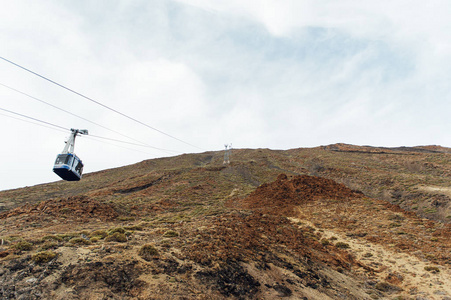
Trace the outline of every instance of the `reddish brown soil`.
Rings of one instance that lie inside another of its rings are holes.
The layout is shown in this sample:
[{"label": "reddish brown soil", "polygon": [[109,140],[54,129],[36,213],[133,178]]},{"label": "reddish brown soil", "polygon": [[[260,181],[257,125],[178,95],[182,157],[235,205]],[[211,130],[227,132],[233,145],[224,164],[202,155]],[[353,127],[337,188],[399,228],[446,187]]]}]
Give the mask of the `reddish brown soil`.
[{"label": "reddish brown soil", "polygon": [[[362,236],[369,241],[382,244],[394,244],[400,250],[411,253],[420,250],[431,255],[431,259],[437,263],[449,263],[449,253],[436,245],[447,245],[451,230],[451,226],[441,225],[432,221],[419,219],[413,212],[409,212],[396,205],[381,200],[369,199],[359,192],[354,191],[341,184],[329,179],[305,175],[289,178],[284,174],[280,174],[276,181],[264,184],[259,187],[245,199],[235,199],[227,204],[233,207],[250,209],[267,214],[298,217],[301,212],[303,218],[310,219],[323,226],[343,230],[348,235]],[[422,224],[415,233],[428,237],[419,239],[414,243],[410,242],[412,231],[416,224]],[[369,230],[373,225],[375,229]]]},{"label": "reddish brown soil", "polygon": [[397,205],[390,204],[384,201],[366,198],[355,198],[343,203],[334,200],[318,201],[313,204],[301,205],[297,215],[302,219],[307,219],[323,228],[330,229],[343,232],[346,236],[359,237],[372,243],[388,245],[397,251],[411,254],[416,253],[421,258],[425,257],[437,264],[451,264],[449,253],[451,245],[449,238],[451,230],[450,224],[442,224],[417,217],[414,213],[405,211]]},{"label": "reddish brown soil", "polygon": [[[304,149],[288,151],[250,150],[237,150],[230,166],[222,166],[222,153],[176,157],[172,159],[154,160],[120,169],[88,175],[77,185],[59,183],[0,193],[0,208],[7,211],[0,215],[0,283],[0,298],[23,298],[33,294],[48,299],[277,299],[284,296],[293,299],[409,299],[414,298],[445,299],[451,295],[450,248],[451,226],[419,217],[402,209],[416,203],[416,211],[435,208],[437,214],[427,212],[427,216],[451,217],[451,210],[448,197],[451,168],[451,157],[417,147],[408,154],[408,150],[343,146],[327,149]],[[35,255],[50,252],[56,255],[50,262],[37,262]],[[304,175],[289,177],[280,173],[292,174],[309,173],[330,178],[346,184],[350,188],[329,179]],[[156,251],[147,259],[139,253],[150,244]],[[109,238],[123,230],[126,239],[121,241]]]},{"label": "reddish brown soil", "polygon": [[195,276],[227,297],[232,296],[240,298],[246,296],[260,300],[260,291],[265,282],[260,282],[248,274],[242,267],[243,263],[249,263],[262,272],[273,272],[278,268],[285,269],[294,274],[293,279],[284,285],[287,291],[297,285],[313,287],[333,297],[337,295],[320,286],[329,279],[323,275],[319,275],[318,270],[327,266],[335,270],[349,270],[358,264],[350,254],[333,246],[325,246],[320,243],[317,236],[308,228],[301,228],[283,216],[264,214],[257,212],[235,212],[211,218],[208,222],[202,221],[209,226],[202,226],[195,229],[196,224],[184,225],[180,230],[180,235],[187,237],[178,245],[182,250],[178,258],[183,261],[191,261],[203,267],[204,271],[198,272]]},{"label": "reddish brown soil", "polygon": [[62,216],[69,217],[75,217],[85,219],[97,218],[102,220],[106,220],[114,218],[118,216],[118,213],[112,205],[93,200],[85,196],[75,196],[62,199],[51,199],[34,205],[28,204],[4,213],[0,214],[0,219],[23,215],[30,216],[53,216],[58,217]]},{"label": "reddish brown soil", "polygon": [[275,182],[267,183],[260,186],[245,199],[240,204],[243,208],[258,209],[264,212],[282,215],[293,215],[293,209],[297,206],[315,199],[329,199],[347,201],[348,198],[357,198],[362,196],[362,194],[332,180],[314,176],[303,175],[295,176],[290,179],[284,174],[280,174]]},{"label": "reddish brown soil", "polygon": [[213,261],[244,261],[255,260],[260,261],[273,260],[274,253],[283,252],[287,249],[294,252],[300,257],[312,257],[334,267],[348,268],[352,260],[343,253],[337,255],[337,249],[333,249],[334,255],[313,237],[310,231],[303,232],[294,224],[285,217],[271,215],[255,212],[250,214],[236,213],[212,218],[210,227],[189,232],[195,242],[186,244],[184,252],[188,258],[203,265],[211,265]]}]

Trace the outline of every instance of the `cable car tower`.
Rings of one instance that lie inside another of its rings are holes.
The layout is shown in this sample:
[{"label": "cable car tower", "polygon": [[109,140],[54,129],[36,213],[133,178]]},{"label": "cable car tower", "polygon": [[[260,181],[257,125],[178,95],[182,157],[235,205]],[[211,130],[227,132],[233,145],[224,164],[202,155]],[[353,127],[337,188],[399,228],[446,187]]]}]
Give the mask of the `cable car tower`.
[{"label": "cable car tower", "polygon": [[223,165],[228,164],[230,164],[230,153],[232,148],[232,144],[225,144],[224,147],[225,145],[224,160]]},{"label": "cable car tower", "polygon": [[58,154],[53,168],[53,172],[54,172],[64,180],[69,181],[78,181],[82,178],[83,165],[82,161],[74,154],[74,149],[75,139],[77,135],[88,135],[88,130],[71,129],[71,133],[61,154]]}]

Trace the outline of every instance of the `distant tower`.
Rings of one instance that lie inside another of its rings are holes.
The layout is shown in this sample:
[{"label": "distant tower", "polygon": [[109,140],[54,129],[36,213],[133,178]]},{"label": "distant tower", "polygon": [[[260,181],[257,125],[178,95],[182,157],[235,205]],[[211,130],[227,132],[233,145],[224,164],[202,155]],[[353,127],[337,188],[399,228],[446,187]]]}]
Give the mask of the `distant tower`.
[{"label": "distant tower", "polygon": [[224,160],[223,164],[225,165],[226,164],[230,164],[230,160],[231,154],[232,144],[225,144]]}]

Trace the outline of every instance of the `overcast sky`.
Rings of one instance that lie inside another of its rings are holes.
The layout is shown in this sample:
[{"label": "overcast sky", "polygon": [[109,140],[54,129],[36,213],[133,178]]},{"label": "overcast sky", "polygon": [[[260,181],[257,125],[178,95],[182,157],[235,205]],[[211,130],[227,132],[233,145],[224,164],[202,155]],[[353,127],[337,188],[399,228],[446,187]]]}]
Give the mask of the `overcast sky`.
[{"label": "overcast sky", "polygon": [[[260,148],[283,149],[318,146],[340,142],[361,145],[388,146],[406,146],[435,144],[451,146],[449,113],[451,106],[451,1],[346,1],[264,0],[94,1],[48,1],[0,0],[0,56],[51,79],[118,111],[185,142],[181,142],[121,116],[0,59],[0,107],[65,128],[87,129],[93,135],[177,151],[170,152],[88,137],[77,137],[75,151],[85,164],[85,173],[129,164],[156,157],[222,149],[225,143],[233,143],[233,148]],[[0,190],[60,180],[52,171],[54,159],[62,149],[69,132],[52,126],[44,127],[28,119],[0,110],[1,143],[0,152]],[[84,118],[80,119],[3,86],[8,86]]]}]

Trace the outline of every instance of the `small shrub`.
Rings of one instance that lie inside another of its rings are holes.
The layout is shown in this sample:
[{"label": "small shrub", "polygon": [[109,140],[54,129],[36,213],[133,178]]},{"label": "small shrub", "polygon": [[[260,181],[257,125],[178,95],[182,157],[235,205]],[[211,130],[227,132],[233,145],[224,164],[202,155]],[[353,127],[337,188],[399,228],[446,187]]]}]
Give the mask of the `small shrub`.
[{"label": "small shrub", "polygon": [[175,215],[177,216],[172,216],[162,217],[160,218],[155,222],[160,223],[167,223],[171,224],[185,222],[189,222],[191,221],[191,217],[184,215]]},{"label": "small shrub", "polygon": [[104,230],[97,230],[92,232],[91,232],[89,236],[92,237],[100,237],[102,239],[108,236],[108,233]]},{"label": "small shrub", "polygon": [[47,241],[40,246],[39,251],[45,251],[43,250],[53,249],[58,247],[58,242],[50,240],[51,241]]},{"label": "small shrub", "polygon": [[323,239],[320,241],[323,246],[325,246],[330,245],[330,241],[327,239]]},{"label": "small shrub", "polygon": [[405,217],[399,214],[393,214],[389,216],[388,219],[393,221],[400,222],[404,221],[405,219]]},{"label": "small shrub", "polygon": [[108,235],[112,235],[116,233],[119,233],[124,234],[126,230],[125,229],[121,227],[116,227],[118,228],[113,228],[109,230],[108,231]]},{"label": "small shrub", "polygon": [[424,213],[430,214],[437,213],[437,210],[433,208],[428,208],[424,210]]},{"label": "small shrub", "polygon": [[78,233],[65,233],[67,234],[58,235],[62,240],[67,241],[72,240],[70,239],[78,237],[81,235]]},{"label": "small shrub", "polygon": [[429,253],[425,255],[426,258],[430,260],[432,260],[436,259],[435,255],[431,254],[429,254]]},{"label": "small shrub", "polygon": [[436,237],[431,237],[431,239],[430,240],[434,242],[437,242],[438,240],[438,238]]},{"label": "small shrub", "polygon": [[392,285],[386,282],[380,282],[376,284],[375,287],[378,290],[384,292],[399,291],[400,289],[399,287]]},{"label": "small shrub", "polygon": [[61,236],[53,235],[47,235],[49,236],[44,236],[42,239],[42,241],[55,241],[59,242],[63,240]]},{"label": "small shrub", "polygon": [[0,251],[0,258],[3,258],[9,255],[11,253],[8,251]]},{"label": "small shrub", "polygon": [[141,225],[134,225],[130,226],[124,226],[124,229],[129,230],[141,231],[143,230],[143,226]]},{"label": "small shrub", "polygon": [[368,258],[373,256],[373,254],[369,252],[366,253],[362,256]]},{"label": "small shrub", "polygon": [[90,241],[93,243],[95,243],[101,239],[103,239],[99,236],[94,236],[90,238]]},{"label": "small shrub", "polygon": [[19,241],[22,239],[18,236],[13,235],[11,236],[7,236],[1,239],[5,241],[4,242],[8,243],[9,242]]},{"label": "small shrub", "polygon": [[135,220],[135,217],[123,216],[119,216],[117,219],[120,221],[131,221]]},{"label": "small shrub", "polygon": [[32,250],[33,246],[33,244],[26,241],[20,241],[11,247],[17,250],[24,251],[28,251]]},{"label": "small shrub", "polygon": [[433,266],[428,266],[424,267],[424,270],[432,273],[437,273],[441,271],[437,268],[439,267]]},{"label": "small shrub", "polygon": [[342,242],[337,242],[335,245],[335,247],[342,249],[345,249],[350,248],[349,244]]},{"label": "small shrub", "polygon": [[162,235],[165,237],[178,237],[179,235],[179,233],[175,231],[171,230],[169,230]]},{"label": "small shrub", "polygon": [[31,258],[32,260],[38,264],[50,262],[49,261],[56,257],[56,253],[55,253],[51,251],[44,251],[34,254]]},{"label": "small shrub", "polygon": [[369,199],[365,199],[364,202],[365,205],[372,205],[373,203],[373,201]]},{"label": "small shrub", "polygon": [[138,253],[139,257],[140,255],[144,260],[149,261],[158,256],[159,254],[158,250],[156,249],[154,245],[150,244],[144,244],[140,249]]},{"label": "small shrub", "polygon": [[399,200],[404,196],[404,192],[401,190],[398,189],[391,191],[391,195],[393,199]]},{"label": "small shrub", "polygon": [[75,245],[89,245],[91,244],[90,240],[85,239],[80,237],[75,237],[77,238],[73,238],[69,240],[69,243]]},{"label": "small shrub", "polygon": [[63,214],[70,214],[73,210],[70,208],[66,208],[68,207],[60,209],[60,213]]},{"label": "small shrub", "polygon": [[116,232],[106,237],[105,240],[107,242],[127,242],[127,238],[125,234],[124,233]]},{"label": "small shrub", "polygon": [[171,247],[171,239],[169,238],[167,239],[165,239],[161,241],[160,246],[160,247],[167,248],[167,249]]}]

